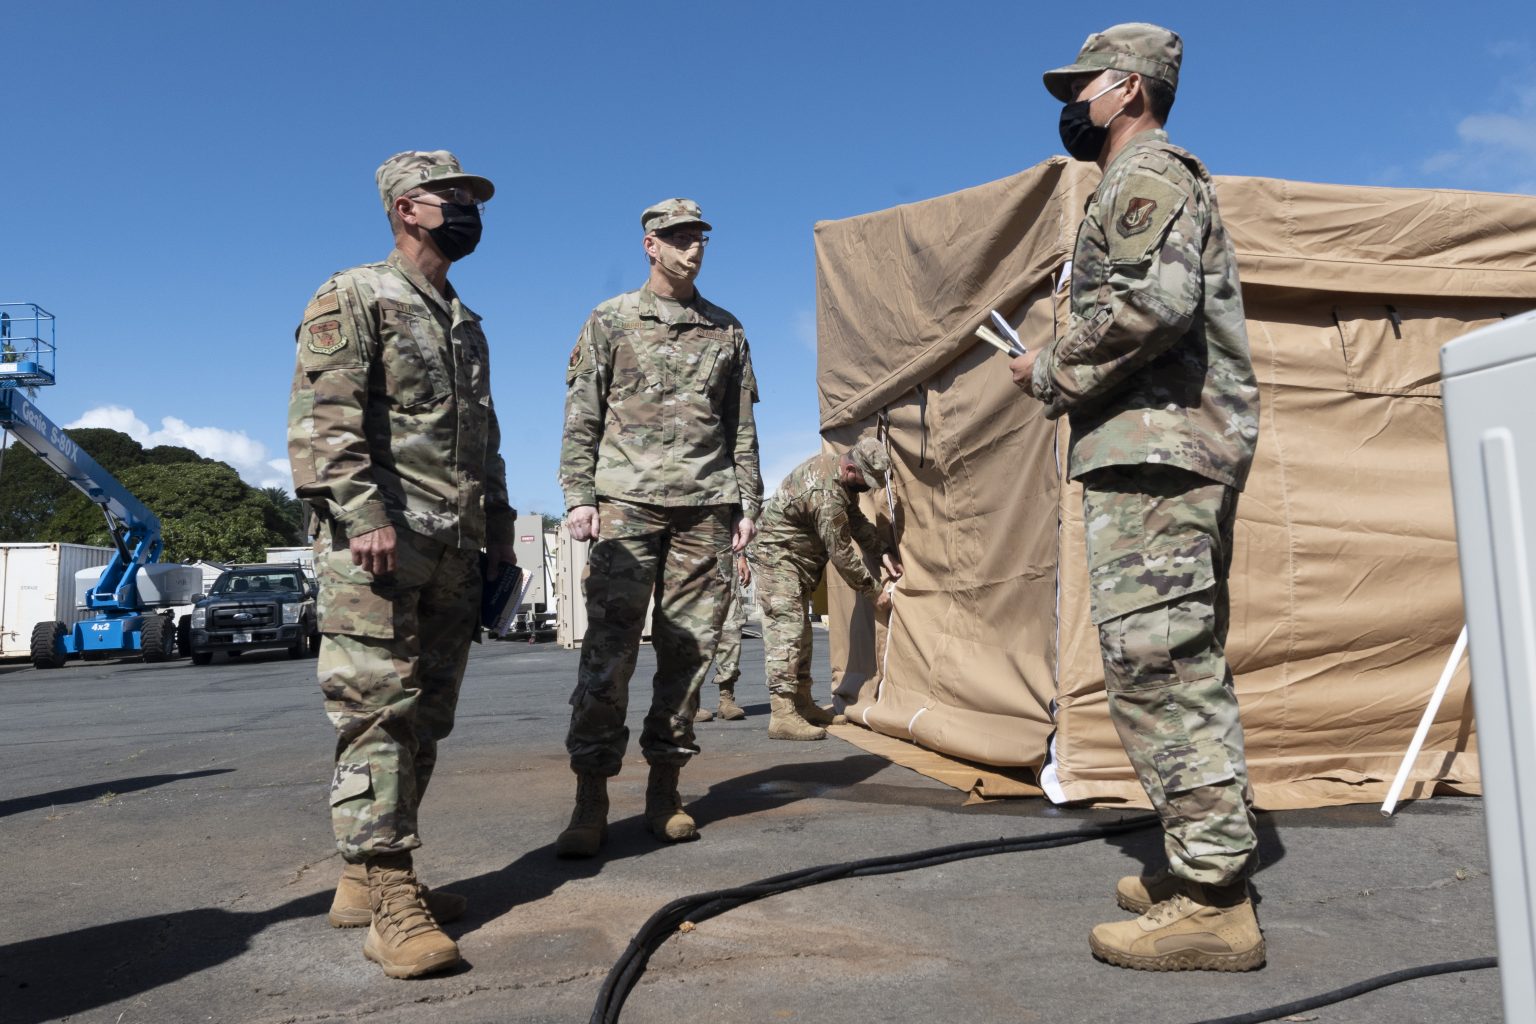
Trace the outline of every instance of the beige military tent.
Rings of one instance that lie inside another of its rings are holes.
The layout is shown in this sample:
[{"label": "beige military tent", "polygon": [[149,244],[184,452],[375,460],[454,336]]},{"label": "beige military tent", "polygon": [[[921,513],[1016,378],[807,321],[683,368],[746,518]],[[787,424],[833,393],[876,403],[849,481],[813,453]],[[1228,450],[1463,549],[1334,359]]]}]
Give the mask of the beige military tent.
[{"label": "beige military tent", "polygon": [[[835,579],[830,614],[836,692],[848,702],[848,738],[984,795],[1046,791],[1057,800],[1143,800],[1107,715],[1095,632],[1088,619],[1078,487],[1064,480],[1067,422],[1048,422],[1011,384],[1006,358],[972,333],[994,308],[1009,316],[1029,348],[1044,345],[1066,320],[1065,289],[1058,287],[1083,208],[1098,179],[1094,167],[1057,158],[1002,180],[938,198],[816,226],[821,433],[834,446],[880,431],[894,453],[893,494],[866,502],[898,536],[907,571],[887,626]],[[1257,460],[1238,509],[1229,646],[1247,737],[1249,763],[1260,806],[1278,808],[1381,799],[1463,623],[1439,388],[1438,347],[1466,330],[1536,306],[1536,198],[1448,191],[1353,187],[1234,177],[1218,179],[1219,200],[1238,254],[1262,413]],[[1466,667],[1461,669],[1431,731],[1406,795],[1479,790]]]}]

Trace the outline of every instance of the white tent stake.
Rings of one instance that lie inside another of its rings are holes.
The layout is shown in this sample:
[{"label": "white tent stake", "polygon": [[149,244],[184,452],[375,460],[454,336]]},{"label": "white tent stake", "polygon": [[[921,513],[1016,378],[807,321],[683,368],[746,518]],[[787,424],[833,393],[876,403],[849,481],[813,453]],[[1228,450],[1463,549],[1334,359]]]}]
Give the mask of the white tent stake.
[{"label": "white tent stake", "polygon": [[1382,814],[1389,817],[1393,814],[1399,798],[1455,672],[1465,652],[1468,641],[1468,631],[1464,625],[1421,720],[1381,809]]}]

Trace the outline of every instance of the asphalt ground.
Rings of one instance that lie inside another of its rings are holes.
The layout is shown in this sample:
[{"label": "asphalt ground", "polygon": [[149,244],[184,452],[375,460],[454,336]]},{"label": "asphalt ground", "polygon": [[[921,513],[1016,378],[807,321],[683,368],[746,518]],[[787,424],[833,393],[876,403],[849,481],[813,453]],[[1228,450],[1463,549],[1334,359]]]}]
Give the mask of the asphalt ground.
[{"label": "asphalt ground", "polygon": [[[962,806],[962,794],[840,742],[769,742],[760,640],[747,640],[739,695],[751,717],[698,727],[703,752],[682,775],[682,792],[702,830],[699,842],[663,847],[648,836],[641,817],[646,770],[634,749],[614,784],[611,839],[599,859],[567,863],[552,856],[574,789],[562,744],[577,656],[552,644],[494,643],[474,648],[458,717],[424,807],[418,867],[427,882],[468,896],[469,914],[450,926],[467,964],[444,977],[393,982],[360,954],[364,932],[329,928],[324,916],[340,865],[329,832],[326,797],[333,743],[309,662],[262,654],[206,666],[90,663],[42,673],[16,661],[0,665],[0,860],[7,878],[0,917],[0,1022],[43,1022],[523,1022],[588,1021],[601,981],[644,921],[667,901],[812,866],[976,840],[1038,835],[1123,818],[1130,812],[1055,808],[1037,799]],[[1406,806],[1391,821],[1369,806],[1261,815],[1264,867],[1255,882],[1269,965],[1248,975],[1130,973],[1092,960],[1086,942],[1092,924],[1114,918],[1113,881],[1161,856],[1151,830],[1052,850],[990,856],[899,874],[837,881],[745,905],[666,941],[627,1003],[623,1022],[1120,1022],[1185,1024],[1272,1006],[1401,968],[1496,953],[1480,800],[1440,799]],[[1327,1023],[1500,1021],[1496,969],[1418,980],[1286,1019]],[[817,632],[817,695],[827,697],[825,634]],[[643,648],[634,684],[644,695],[655,662]],[[646,700],[631,707],[635,737]]]}]

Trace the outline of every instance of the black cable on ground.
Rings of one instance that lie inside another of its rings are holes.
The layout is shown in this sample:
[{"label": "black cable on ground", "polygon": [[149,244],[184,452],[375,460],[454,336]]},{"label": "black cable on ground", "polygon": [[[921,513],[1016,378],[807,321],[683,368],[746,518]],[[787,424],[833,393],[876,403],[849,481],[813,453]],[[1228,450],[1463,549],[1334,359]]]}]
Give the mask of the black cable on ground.
[{"label": "black cable on ground", "polygon": [[640,978],[652,954],[685,922],[695,923],[707,920],[734,908],[773,895],[842,878],[863,877],[907,871],[982,856],[1066,846],[1158,825],[1155,815],[1140,815],[1120,821],[1047,834],[971,842],[927,850],[802,869],[743,886],[680,897],[661,908],[642,926],[605,979],[590,1019],[591,1024],[616,1024],[625,1001]]},{"label": "black cable on ground", "polygon": [[[704,921],[756,900],[833,880],[902,872],[981,856],[1055,848],[1150,827],[1158,823],[1154,815],[1143,815],[1111,823],[1040,835],[971,842],[926,850],[803,869],[742,886],[681,897],[665,905],[646,921],[604,980],[590,1019],[591,1024],[617,1024],[623,1006],[655,951],[684,924]],[[1496,957],[1481,957],[1404,969],[1361,981],[1322,994],[1257,1011],[1201,1021],[1196,1024],[1260,1024],[1352,998],[1385,987],[1420,978],[1497,967]]]},{"label": "black cable on ground", "polygon": [[1497,957],[1478,958],[1432,964],[1393,972],[1350,984],[1330,992],[1261,1010],[1202,1021],[1197,1024],[1261,1024],[1356,997],[1365,993],[1414,979],[1497,967]]}]

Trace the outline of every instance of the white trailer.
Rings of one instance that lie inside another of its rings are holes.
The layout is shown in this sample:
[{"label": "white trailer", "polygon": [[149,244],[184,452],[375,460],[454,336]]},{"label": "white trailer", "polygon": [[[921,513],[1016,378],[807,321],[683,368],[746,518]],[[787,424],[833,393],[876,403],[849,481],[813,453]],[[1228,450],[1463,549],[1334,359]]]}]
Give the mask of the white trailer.
[{"label": "white trailer", "polygon": [[100,568],[110,562],[114,553],[113,548],[61,543],[2,543],[0,547],[0,657],[30,657],[32,632],[37,623],[55,621],[71,626],[87,616],[74,602],[76,573]]}]

